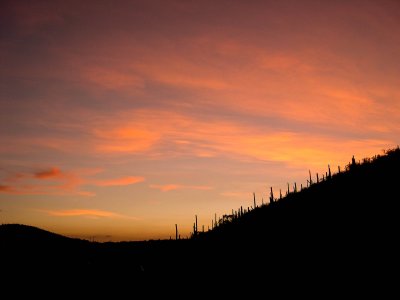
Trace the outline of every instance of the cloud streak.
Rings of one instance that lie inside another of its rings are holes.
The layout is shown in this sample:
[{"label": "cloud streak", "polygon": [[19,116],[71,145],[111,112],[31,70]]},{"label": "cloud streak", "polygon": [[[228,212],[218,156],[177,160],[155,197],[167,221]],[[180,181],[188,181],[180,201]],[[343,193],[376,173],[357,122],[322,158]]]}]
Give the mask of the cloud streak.
[{"label": "cloud streak", "polygon": [[68,210],[44,210],[45,213],[51,216],[62,217],[78,217],[97,218],[126,219],[136,219],[136,218],[123,215],[114,212],[102,210],[94,209],[72,209]]},{"label": "cloud streak", "polygon": [[28,172],[24,173],[10,174],[2,181],[7,184],[0,185],[0,193],[4,193],[18,195],[42,195],[65,196],[72,196],[74,195],[87,197],[96,196],[94,192],[82,189],[86,186],[107,187],[123,186],[135,184],[142,182],[146,179],[140,176],[130,176],[111,179],[98,179],[90,177],[102,171],[100,169],[84,170],[78,170],[66,172],[57,167],[51,167],[49,168],[44,168],[37,171]]},{"label": "cloud streak", "polygon": [[174,184],[170,184],[160,185],[152,184],[148,186],[153,189],[157,189],[163,192],[166,192],[178,190],[210,190],[214,188],[210,186],[206,186],[188,185]]},{"label": "cloud streak", "polygon": [[115,179],[103,180],[94,181],[94,184],[97,186],[103,186],[107,187],[112,186],[123,186],[130,185],[142,182],[146,179],[143,177],[135,176],[137,177],[131,176],[128,177],[124,177]]}]

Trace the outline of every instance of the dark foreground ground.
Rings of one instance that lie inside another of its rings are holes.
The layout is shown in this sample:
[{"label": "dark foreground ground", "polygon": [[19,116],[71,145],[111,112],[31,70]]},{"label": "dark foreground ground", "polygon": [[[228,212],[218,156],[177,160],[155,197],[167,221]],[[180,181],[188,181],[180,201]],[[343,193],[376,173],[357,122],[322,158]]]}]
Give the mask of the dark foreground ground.
[{"label": "dark foreground ground", "polygon": [[46,290],[48,286],[57,287],[57,291],[70,292],[79,287],[93,294],[109,292],[128,291],[133,295],[144,292],[149,296],[167,292],[174,293],[188,289],[197,292],[187,298],[218,287],[220,292],[232,294],[262,291],[265,295],[278,290],[281,296],[290,293],[316,294],[322,297],[333,295],[344,297],[373,293],[381,297],[388,292],[394,296],[398,294],[399,250],[399,214],[398,203],[400,199],[400,151],[396,148],[385,155],[364,163],[349,165],[348,171],[343,172],[300,192],[290,194],[280,201],[258,208],[227,224],[222,225],[213,231],[189,240],[109,243],[103,244],[71,239],[31,227],[19,225],[1,225],[0,230],[1,269],[3,288],[16,283],[22,287],[14,291],[28,292],[23,287],[31,284],[37,288],[31,291]]}]

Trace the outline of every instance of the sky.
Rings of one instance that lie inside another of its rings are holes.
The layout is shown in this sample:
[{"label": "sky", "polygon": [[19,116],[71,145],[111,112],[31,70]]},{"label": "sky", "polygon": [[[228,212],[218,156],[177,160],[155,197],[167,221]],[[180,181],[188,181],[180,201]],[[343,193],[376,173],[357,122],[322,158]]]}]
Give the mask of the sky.
[{"label": "sky", "polygon": [[213,0],[51,1],[2,1],[0,7],[0,222],[28,224],[69,236],[104,241],[159,239],[174,237],[176,223],[182,237],[189,235],[197,214],[200,228],[210,226],[214,215],[228,214],[234,209],[253,205],[253,191],[258,204],[268,199],[270,186],[277,195],[280,188],[286,190],[287,183],[306,185],[309,169],[313,175],[325,172],[329,163],[333,171],[348,164],[354,154],[357,160],[399,145],[400,128],[400,1],[263,1]]}]

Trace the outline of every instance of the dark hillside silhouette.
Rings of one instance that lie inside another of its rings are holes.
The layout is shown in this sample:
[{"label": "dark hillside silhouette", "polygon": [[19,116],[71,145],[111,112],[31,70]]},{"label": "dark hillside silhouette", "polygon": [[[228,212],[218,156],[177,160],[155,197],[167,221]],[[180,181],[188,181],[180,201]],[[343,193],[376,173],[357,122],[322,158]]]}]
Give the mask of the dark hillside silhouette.
[{"label": "dark hillside silhouette", "polygon": [[18,224],[4,224],[0,226],[0,239],[4,246],[15,243],[23,245],[32,242],[38,243],[45,242],[49,240],[53,240],[59,242],[65,242],[68,240],[74,240],[64,236],[47,231],[36,227]]},{"label": "dark hillside silhouette", "polygon": [[9,270],[34,270],[38,268],[49,270],[55,274],[63,274],[67,268],[76,274],[75,278],[90,278],[99,282],[128,282],[131,286],[140,285],[141,280],[192,280],[192,284],[199,281],[237,280],[257,277],[267,287],[271,287],[278,282],[283,285],[306,281],[306,287],[318,286],[324,290],[343,289],[349,286],[362,288],[375,286],[381,281],[390,287],[392,278],[390,272],[397,272],[399,249],[397,245],[399,233],[399,215],[400,149],[396,148],[357,164],[355,159],[339,173],[334,173],[329,169],[323,178],[310,178],[311,185],[307,188],[292,188],[287,196],[283,197],[277,192],[280,198],[274,198],[274,191],[270,191],[270,203],[246,212],[242,209],[234,213],[209,232],[199,232],[195,223],[193,239],[171,240],[140,242],[94,243],[66,238],[26,226],[10,225],[0,225],[0,233],[2,265]]}]

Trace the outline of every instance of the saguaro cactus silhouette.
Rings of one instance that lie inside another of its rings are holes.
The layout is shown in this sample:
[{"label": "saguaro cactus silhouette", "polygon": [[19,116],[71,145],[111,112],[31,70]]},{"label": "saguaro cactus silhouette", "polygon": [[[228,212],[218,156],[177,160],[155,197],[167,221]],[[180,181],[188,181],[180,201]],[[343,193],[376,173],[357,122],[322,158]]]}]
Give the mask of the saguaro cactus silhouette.
[{"label": "saguaro cactus silhouette", "polygon": [[274,202],[274,198],[273,191],[272,187],[270,187],[270,203],[273,203]]},{"label": "saguaro cactus silhouette", "polygon": [[198,231],[197,222],[197,215],[195,215],[196,220],[193,226],[194,230],[193,231],[194,235],[197,235]]}]

